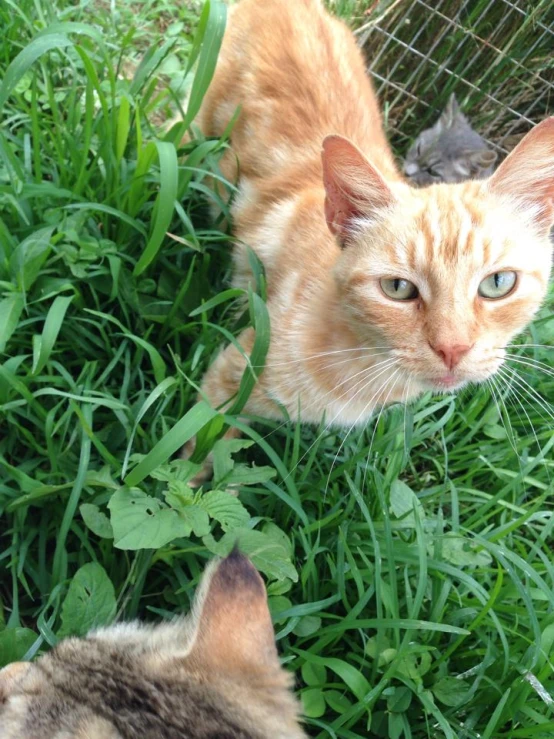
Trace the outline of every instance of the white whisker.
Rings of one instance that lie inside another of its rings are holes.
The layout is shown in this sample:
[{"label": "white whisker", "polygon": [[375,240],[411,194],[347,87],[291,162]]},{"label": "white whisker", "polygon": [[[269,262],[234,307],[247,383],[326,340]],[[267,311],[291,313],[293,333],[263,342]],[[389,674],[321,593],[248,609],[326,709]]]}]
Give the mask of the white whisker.
[{"label": "white whisker", "polygon": [[[348,430],[335,455],[328,475],[324,495],[324,497],[327,493],[331,475],[335,464],[340,453],[351,431],[357,426],[360,419],[383,388],[380,388],[370,399]],[[386,381],[385,386],[397,374],[401,371],[399,367]]]},{"label": "white whisker", "polygon": [[536,401],[552,420],[554,420],[554,414],[552,410],[549,410],[553,407],[513,368],[509,368],[511,375],[508,375],[508,371],[500,367],[499,373],[516,383],[522,390]]},{"label": "white whisker", "polygon": [[506,358],[510,361],[516,362],[520,364],[525,365],[529,367],[537,370],[549,376],[554,377],[554,372],[550,366],[543,362],[538,361],[531,358],[523,357],[517,356],[519,355],[506,354]]},{"label": "white whisker", "polygon": [[[365,357],[361,358],[355,357],[357,358],[350,358],[329,364],[328,364],[316,371],[309,370],[310,376],[315,377],[331,369],[346,363],[350,363],[354,361],[359,361],[373,358],[371,357]],[[298,389],[298,376],[296,372],[295,377],[289,382],[279,381],[279,387],[287,389],[291,387]],[[386,359],[370,365],[372,367],[376,367],[390,359],[394,359],[394,357],[388,357]],[[354,377],[359,373],[353,375],[349,375],[345,381]],[[388,354],[388,352],[383,352],[380,354]],[[378,353],[373,356],[380,356]],[[366,367],[361,371],[365,371]]]},{"label": "white whisker", "polygon": [[554,349],[554,345],[538,344],[516,344],[514,345],[510,345],[511,348],[535,348]]},{"label": "white whisker", "polygon": [[409,388],[412,382],[414,375],[410,372],[408,376],[407,380],[405,384],[405,390],[403,402],[404,406],[404,453],[406,458],[408,457],[407,440],[407,414],[408,400]]},{"label": "white whisker", "polygon": [[[544,422],[550,427],[552,427],[551,419],[554,420],[552,413],[548,409],[553,407],[518,373],[512,368],[506,368],[510,370],[510,374],[505,370],[503,374],[507,383],[510,383],[512,391],[516,393],[516,387],[514,387],[514,382],[520,387],[519,394],[524,400],[526,395],[538,403],[537,411]],[[548,415],[544,416],[543,409]]]},{"label": "white whisker", "polygon": [[350,352],[359,352],[363,354],[359,357],[354,357],[353,360],[358,359],[362,360],[373,356],[373,350],[385,350],[387,351],[382,353],[391,352],[391,347],[381,346],[375,346],[371,347],[358,347],[341,349],[318,353],[304,357],[300,357],[296,359],[288,360],[280,362],[275,362],[270,364],[266,363],[261,365],[249,365],[254,368],[273,367],[284,366],[308,361],[328,356]]},{"label": "white whisker", "polygon": [[[379,422],[388,400],[399,378],[397,377],[394,383],[389,390],[380,408],[380,410],[374,425],[373,431],[368,449],[366,460],[366,464],[362,481],[362,485],[361,489],[364,490],[368,467],[369,465],[369,460],[375,436]],[[389,381],[394,377],[394,375],[382,386],[381,391],[384,390]],[[401,370],[397,370],[398,373]]]},{"label": "white whisker", "polygon": [[[521,470],[521,461],[516,447],[513,429],[502,393],[502,389],[498,387],[497,382],[501,378],[490,377],[490,386],[499,415],[500,420],[505,429],[508,440],[519,462]],[[503,413],[497,398],[497,397],[501,400],[504,411]],[[508,431],[508,425],[510,426],[510,431]],[[507,426],[506,420],[509,421]]]},{"label": "white whisker", "polygon": [[[322,396],[318,396],[312,402],[301,408],[302,413],[313,407],[316,403],[319,404],[325,399],[334,393],[340,388],[353,380],[359,376],[377,369],[386,365],[391,367],[399,361],[391,357],[370,366],[354,374],[347,377],[333,388]],[[264,440],[290,422],[286,419],[278,426],[270,431],[263,438]],[[342,394],[336,399],[339,400],[365,380],[365,376],[363,379],[354,384],[353,388],[349,388]],[[298,384],[293,385],[296,389]]]},{"label": "white whisker", "polygon": [[[510,427],[511,437],[510,441],[518,458],[520,458],[514,445],[516,444],[517,440],[508,410],[504,397],[508,400],[515,411],[521,423],[523,423],[521,416],[515,402],[515,388],[506,378],[499,375],[497,378],[493,379],[494,384],[496,386],[504,408],[505,417]],[[505,390],[503,395],[502,387],[498,388],[501,383],[504,383]],[[508,430],[506,424],[504,424],[507,434]]]},{"label": "white whisker", "polygon": [[[515,387],[511,384],[510,388],[516,401],[521,408],[526,417],[534,437],[536,443],[542,458],[542,463],[544,464],[546,471],[548,480],[550,481],[550,476],[547,463],[544,457],[543,450],[538,438],[534,425],[531,420],[524,404],[525,396]],[[544,419],[544,417],[539,409],[540,416]],[[521,419],[516,406],[516,412],[518,412],[518,417]]]},{"label": "white whisker", "polygon": [[[389,370],[394,365],[389,365],[379,371],[376,376],[365,377],[356,384],[366,383],[353,395],[347,401],[320,433],[293,467],[289,471],[287,475],[284,479],[286,480],[290,476],[313,447],[323,436],[346,407],[378,377]],[[339,399],[350,392],[352,388],[349,388]],[[393,360],[396,365],[399,360]]]}]

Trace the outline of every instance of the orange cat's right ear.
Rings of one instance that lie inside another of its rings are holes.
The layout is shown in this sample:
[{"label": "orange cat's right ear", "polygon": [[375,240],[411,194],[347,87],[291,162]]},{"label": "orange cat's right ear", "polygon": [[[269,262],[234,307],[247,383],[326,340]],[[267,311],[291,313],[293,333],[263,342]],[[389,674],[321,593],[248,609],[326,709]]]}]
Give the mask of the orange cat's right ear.
[{"label": "orange cat's right ear", "polygon": [[554,221],[554,116],[536,125],[522,140],[501,164],[488,181],[488,186],[491,191],[507,197],[517,206],[523,209],[542,231],[548,232]]},{"label": "orange cat's right ear", "polygon": [[359,219],[372,218],[378,211],[391,205],[394,199],[390,189],[379,172],[349,140],[337,135],[331,135],[324,138],[322,155],[323,171],[323,180],[326,193],[325,204],[325,216],[329,229],[337,238],[341,246],[345,246],[359,223]]}]

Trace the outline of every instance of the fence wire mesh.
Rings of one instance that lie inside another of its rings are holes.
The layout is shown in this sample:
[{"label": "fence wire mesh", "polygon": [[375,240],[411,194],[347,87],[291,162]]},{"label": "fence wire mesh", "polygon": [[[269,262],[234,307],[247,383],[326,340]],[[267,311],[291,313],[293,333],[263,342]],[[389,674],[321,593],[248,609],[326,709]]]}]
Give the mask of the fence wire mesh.
[{"label": "fence wire mesh", "polygon": [[382,0],[373,3],[364,11],[364,20],[357,32],[360,43],[367,54],[372,74],[385,112],[387,127],[400,153],[405,151],[411,139],[435,120],[453,91],[475,129],[501,154],[508,152],[533,125],[554,112],[554,1],[547,0]]}]

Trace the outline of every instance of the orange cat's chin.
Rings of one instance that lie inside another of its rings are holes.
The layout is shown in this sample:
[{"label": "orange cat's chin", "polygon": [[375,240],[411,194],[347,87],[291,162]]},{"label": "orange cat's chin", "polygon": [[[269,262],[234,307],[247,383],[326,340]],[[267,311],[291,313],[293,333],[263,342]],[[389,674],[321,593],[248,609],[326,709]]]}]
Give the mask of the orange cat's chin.
[{"label": "orange cat's chin", "polygon": [[436,392],[455,392],[471,384],[477,385],[486,381],[496,373],[500,365],[492,367],[485,370],[468,372],[454,370],[440,375],[422,378],[421,383],[424,388],[432,390]]},{"label": "orange cat's chin", "polygon": [[468,382],[468,380],[457,377],[454,374],[448,373],[443,376],[429,381],[435,389],[442,390],[447,390],[451,391],[458,390]]}]

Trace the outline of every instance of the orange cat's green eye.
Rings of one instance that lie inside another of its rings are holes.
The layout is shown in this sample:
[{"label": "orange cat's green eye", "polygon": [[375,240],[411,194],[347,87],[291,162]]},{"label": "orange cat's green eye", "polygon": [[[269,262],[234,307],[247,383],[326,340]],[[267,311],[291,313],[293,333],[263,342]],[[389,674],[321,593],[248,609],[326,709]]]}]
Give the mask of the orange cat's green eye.
[{"label": "orange cat's green eye", "polygon": [[499,299],[505,297],[513,291],[517,280],[517,274],[513,271],[500,271],[492,274],[485,278],[480,284],[478,290],[479,295],[488,299]]},{"label": "orange cat's green eye", "polygon": [[413,300],[418,297],[419,293],[418,288],[411,282],[401,278],[382,278],[380,281],[381,288],[386,296],[394,300],[403,301]]}]

